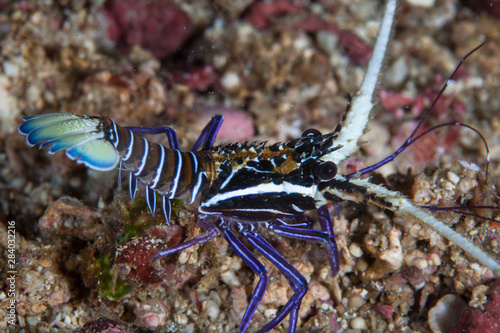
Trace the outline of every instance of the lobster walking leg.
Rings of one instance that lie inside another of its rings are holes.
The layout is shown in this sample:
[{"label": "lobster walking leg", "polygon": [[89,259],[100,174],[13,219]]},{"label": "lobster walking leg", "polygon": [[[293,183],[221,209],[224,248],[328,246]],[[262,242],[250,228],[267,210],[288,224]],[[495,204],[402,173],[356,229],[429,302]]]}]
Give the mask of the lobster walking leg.
[{"label": "lobster walking leg", "polygon": [[175,129],[165,126],[160,126],[158,127],[124,127],[127,129],[135,133],[154,135],[155,134],[166,134],[169,142],[170,148],[177,149],[179,149],[179,144]]},{"label": "lobster walking leg", "polygon": [[207,231],[205,234],[184,242],[174,247],[169,248],[158,253],[150,261],[154,261],[156,260],[177,252],[183,250],[192,246],[202,244],[218,236],[218,230],[215,225],[211,223],[206,215],[199,215],[197,222],[199,226]]},{"label": "lobster walking leg", "polygon": [[335,236],[331,214],[328,206],[324,206],[318,209],[318,217],[320,224],[322,230],[327,233],[329,237],[329,241],[326,243],[328,256],[330,263],[332,271],[333,276],[336,276],[338,273],[340,265],[338,248],[336,243]]},{"label": "lobster walking leg", "polygon": [[249,249],[245,247],[243,243],[239,240],[229,228],[228,226],[222,226],[221,229],[223,236],[229,244],[250,268],[255,274],[259,276],[259,282],[254,290],[249,304],[240,323],[239,330],[241,333],[245,332],[257,308],[263,297],[268,285],[268,276],[266,267],[255,257]]},{"label": "lobster walking leg", "polygon": [[215,115],[211,120],[205,127],[202,131],[201,135],[193,146],[192,151],[197,150],[200,146],[203,141],[203,147],[204,149],[212,147],[214,141],[218,132],[223,121],[223,117],[219,115]]},{"label": "lobster walking leg", "polygon": [[277,218],[273,220],[273,224],[274,224],[278,223],[279,225],[288,226],[296,228],[304,228],[311,229],[312,227],[312,223],[303,215],[301,215],[297,218],[299,218],[304,221],[300,222],[292,223],[286,223],[284,220]]},{"label": "lobster walking leg", "polygon": [[283,236],[300,240],[307,241],[324,244],[327,246],[326,250],[331,267],[333,276],[337,276],[339,269],[339,255],[335,239],[329,232],[316,230],[308,228],[297,228],[293,226],[281,225],[272,224],[268,229],[275,233]]},{"label": "lobster walking leg", "polygon": [[[212,146],[218,132],[223,121],[223,117],[219,115],[215,115],[210,121],[204,128],[202,132],[197,140],[193,146],[191,150],[194,151],[198,149],[203,142],[203,148],[208,148]],[[175,129],[165,126],[160,126],[158,127],[125,127],[134,133],[149,134],[166,134],[169,142],[170,147],[174,149],[179,149],[179,144]]]},{"label": "lobster walking leg", "polygon": [[252,233],[243,231],[242,233],[243,237],[267,259],[279,269],[279,270],[285,277],[294,291],[293,295],[277,315],[258,332],[268,332],[274,328],[290,313],[288,333],[295,333],[298,316],[298,313],[302,299],[308,289],[307,282],[300,272],[283,258],[258,232]]}]

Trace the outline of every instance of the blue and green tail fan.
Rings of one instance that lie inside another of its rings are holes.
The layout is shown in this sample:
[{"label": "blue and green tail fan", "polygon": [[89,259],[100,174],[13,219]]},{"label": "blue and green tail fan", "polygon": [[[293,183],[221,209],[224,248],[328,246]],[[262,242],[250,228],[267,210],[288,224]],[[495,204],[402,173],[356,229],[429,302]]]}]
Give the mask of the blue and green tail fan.
[{"label": "blue and green tail fan", "polygon": [[26,141],[29,146],[33,146],[39,144],[40,148],[49,146],[48,153],[53,154],[64,149],[67,157],[80,163],[94,170],[103,171],[111,170],[117,167],[120,160],[119,153],[100,128],[101,120],[99,117],[82,116],[66,113],[49,113],[37,115],[23,119],[23,123],[19,126],[18,131],[21,134],[26,135]]}]

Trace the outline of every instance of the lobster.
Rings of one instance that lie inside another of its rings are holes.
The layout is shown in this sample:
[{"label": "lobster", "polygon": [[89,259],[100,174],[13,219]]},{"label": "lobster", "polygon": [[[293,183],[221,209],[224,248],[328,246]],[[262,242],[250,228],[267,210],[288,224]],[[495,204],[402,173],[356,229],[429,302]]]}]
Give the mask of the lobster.
[{"label": "lobster", "polygon": [[[67,157],[97,171],[108,171],[116,168],[130,172],[129,184],[130,196],[134,201],[138,180],[145,185],[146,197],[151,213],[155,213],[157,192],[161,197],[165,220],[170,224],[171,214],[170,199],[180,199],[199,208],[198,225],[206,230],[205,234],[157,253],[154,261],[194,245],[206,242],[221,234],[241,258],[259,278],[239,327],[240,332],[246,331],[263,297],[269,281],[266,268],[243,242],[241,238],[279,269],[288,281],[294,292],[283,308],[260,331],[270,331],[289,316],[289,333],[295,333],[301,301],[308,289],[306,280],[295,267],[286,261],[259,232],[262,227],[280,235],[300,240],[324,244],[333,275],[338,273],[340,264],[331,215],[328,206],[345,200],[370,204],[401,213],[421,221],[452,241],[499,275],[500,265],[469,241],[442,223],[426,210],[414,205],[401,194],[350,175],[339,175],[337,165],[344,160],[355,147],[367,123],[372,106],[371,98],[384,55],[395,10],[395,0],[389,0],[377,44],[360,92],[348,107],[342,123],[330,133],[322,134],[316,130],[307,130],[299,138],[274,144],[258,143],[238,143],[219,146],[212,146],[224,118],[216,115],[203,130],[191,151],[181,151],[174,129],[165,126],[149,128],[120,126],[109,118],[60,113],[43,114],[23,119],[18,131],[25,136],[29,146],[48,147],[49,155],[64,150]],[[407,141],[397,152],[381,162],[358,173],[362,174],[388,162],[418,138],[415,130]],[[151,142],[140,134],[167,134],[170,148]],[[303,214],[317,209],[321,230],[316,230]]]}]

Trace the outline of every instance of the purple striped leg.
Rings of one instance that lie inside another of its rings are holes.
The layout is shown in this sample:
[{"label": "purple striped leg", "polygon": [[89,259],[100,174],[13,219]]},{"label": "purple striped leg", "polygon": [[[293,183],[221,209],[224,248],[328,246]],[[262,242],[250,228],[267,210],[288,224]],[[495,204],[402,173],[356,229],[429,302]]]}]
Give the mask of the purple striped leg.
[{"label": "purple striped leg", "polygon": [[322,231],[312,229],[312,225],[305,216],[302,216],[304,221],[301,221],[297,223],[286,223],[284,220],[278,219],[273,220],[271,224],[266,228],[276,233],[291,238],[325,244],[328,257],[331,266],[333,277],[338,274],[340,262],[339,261],[339,254],[336,242],[331,215],[327,206],[318,209],[318,216]]},{"label": "purple striped leg", "polygon": [[229,226],[221,225],[220,228],[223,236],[229,244],[250,268],[254,273],[259,276],[259,281],[253,292],[252,296],[239,326],[239,332],[244,333],[248,327],[253,316],[267,289],[268,281],[267,269],[252,253],[234,234],[229,228]]},{"label": "purple striped leg", "polygon": [[308,289],[308,285],[306,279],[269,244],[261,235],[256,232],[248,232],[242,231],[242,236],[267,259],[274,265],[275,265],[287,280],[294,291],[294,294],[276,316],[262,328],[259,332],[268,332],[274,328],[290,313],[289,324],[289,328],[288,333],[295,333],[300,305],[303,297]]},{"label": "purple striped leg", "polygon": [[218,132],[223,121],[223,116],[219,115],[215,115],[211,120],[205,127],[202,131],[201,135],[193,146],[192,151],[197,150],[200,146],[203,141],[203,147],[204,149],[212,147],[214,141]]},{"label": "purple striped leg", "polygon": [[322,231],[328,234],[328,240],[326,243],[326,249],[330,263],[332,271],[333,276],[336,276],[338,274],[340,265],[338,248],[336,243],[333,223],[330,211],[328,206],[324,206],[318,209],[318,217]]},{"label": "purple striped leg", "polygon": [[208,219],[207,215],[199,215],[197,221],[198,226],[208,231],[202,235],[187,241],[174,247],[164,250],[158,253],[153,257],[151,261],[155,261],[156,260],[177,252],[198,244],[202,244],[218,236],[218,230],[216,226],[212,223]]}]

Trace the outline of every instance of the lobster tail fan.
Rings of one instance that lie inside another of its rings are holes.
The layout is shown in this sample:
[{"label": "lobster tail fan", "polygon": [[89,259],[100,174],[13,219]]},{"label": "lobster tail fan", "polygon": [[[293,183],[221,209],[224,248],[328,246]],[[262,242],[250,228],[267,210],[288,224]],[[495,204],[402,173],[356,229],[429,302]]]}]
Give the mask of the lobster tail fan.
[{"label": "lobster tail fan", "polygon": [[67,157],[92,169],[100,171],[106,171],[116,168],[120,160],[120,155],[102,128],[102,119],[98,117],[80,116],[72,114],[60,113],[54,113],[39,115],[23,119],[23,123],[18,127],[18,132],[26,136],[26,141],[28,145],[33,146],[40,143],[40,148],[45,147],[49,147],[48,153],[53,154],[61,150],[65,150]]},{"label": "lobster tail fan", "polygon": [[[82,117],[74,114],[66,113],[50,113],[48,114],[41,114],[30,117],[23,119],[23,123],[19,126],[18,131],[20,134],[27,135],[35,129],[48,125],[61,122],[72,119],[78,119]],[[33,145],[28,142],[29,146],[33,146]]]}]

